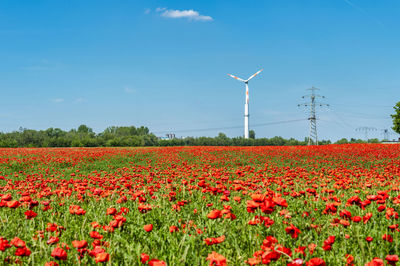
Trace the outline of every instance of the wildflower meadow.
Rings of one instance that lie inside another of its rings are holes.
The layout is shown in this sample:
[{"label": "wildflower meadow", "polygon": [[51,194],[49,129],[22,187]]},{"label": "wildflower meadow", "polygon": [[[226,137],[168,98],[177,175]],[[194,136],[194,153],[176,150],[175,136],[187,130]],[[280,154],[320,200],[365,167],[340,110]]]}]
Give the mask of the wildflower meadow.
[{"label": "wildflower meadow", "polygon": [[399,213],[400,209],[400,145],[366,144],[289,147],[181,147],[159,148],[24,148],[0,149],[0,264],[61,265],[89,265],[99,263],[107,265],[335,265],[396,265],[400,251]]}]

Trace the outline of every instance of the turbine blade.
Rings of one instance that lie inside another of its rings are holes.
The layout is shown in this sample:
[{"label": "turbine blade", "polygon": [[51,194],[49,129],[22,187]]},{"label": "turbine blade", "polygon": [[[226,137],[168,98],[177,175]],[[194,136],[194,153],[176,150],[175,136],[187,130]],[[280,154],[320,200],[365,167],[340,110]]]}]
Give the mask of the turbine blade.
[{"label": "turbine blade", "polygon": [[232,76],[230,77],[234,78],[240,81],[244,82],[246,81],[242,79],[233,75],[229,74],[227,75]]},{"label": "turbine blade", "polygon": [[247,81],[251,80],[253,78],[261,72],[264,70],[262,69],[260,70],[247,79]]}]

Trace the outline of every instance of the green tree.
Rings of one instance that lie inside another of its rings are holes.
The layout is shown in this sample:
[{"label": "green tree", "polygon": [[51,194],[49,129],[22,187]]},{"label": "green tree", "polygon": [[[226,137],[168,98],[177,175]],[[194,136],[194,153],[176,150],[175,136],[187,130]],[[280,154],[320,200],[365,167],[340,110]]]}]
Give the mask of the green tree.
[{"label": "green tree", "polygon": [[400,134],[400,102],[399,102],[393,107],[395,110],[395,114],[392,114],[391,116],[393,120],[393,125],[392,129],[397,133]]},{"label": "green tree", "polygon": [[255,137],[256,135],[254,130],[250,130],[249,133],[249,138],[251,139],[255,139]]},{"label": "green tree", "polygon": [[83,124],[79,126],[77,132],[83,134],[92,134],[93,132],[93,130],[89,127]]},{"label": "green tree", "polygon": [[345,138],[343,138],[335,142],[335,144],[347,144],[350,142]]},{"label": "green tree", "polygon": [[226,146],[230,144],[230,139],[223,133],[221,131],[215,139],[216,141],[216,145],[221,146]]}]

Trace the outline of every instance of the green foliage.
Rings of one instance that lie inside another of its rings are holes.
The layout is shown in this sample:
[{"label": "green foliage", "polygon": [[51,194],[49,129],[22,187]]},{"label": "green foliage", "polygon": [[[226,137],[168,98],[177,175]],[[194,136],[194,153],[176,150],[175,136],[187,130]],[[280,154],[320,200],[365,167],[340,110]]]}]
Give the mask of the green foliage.
[{"label": "green foliage", "polygon": [[397,133],[400,134],[400,102],[399,102],[393,107],[395,110],[395,114],[392,114],[391,116],[393,120],[393,125],[392,129]]},{"label": "green foliage", "polygon": [[[288,139],[285,139],[279,136],[271,138],[263,138],[251,139],[253,138],[246,139],[242,137],[229,138],[223,133],[219,133],[217,137],[213,138],[209,137],[197,137],[199,138],[188,137],[180,139],[164,140],[158,140],[158,146],[291,146],[306,145],[308,141],[300,141],[292,138]],[[324,140],[320,141],[321,145],[332,143],[328,140]]]},{"label": "green foliage", "polygon": [[350,142],[345,138],[343,138],[335,142],[335,144],[347,144]]},{"label": "green foliage", "polygon": [[72,129],[69,131],[64,131],[58,128],[50,128],[38,131],[24,128],[8,133],[0,133],[0,147],[92,147],[115,146],[156,146],[158,140],[156,136],[149,133],[149,129],[146,127],[135,128],[134,126],[128,127],[110,127],[106,129],[100,134],[96,134],[93,129],[85,125],[81,125],[76,129]]},{"label": "green foliage", "polygon": [[251,139],[255,139],[255,137],[256,135],[254,130],[250,130],[249,133],[249,138]]},{"label": "green foliage", "polygon": [[81,134],[93,134],[93,130],[87,126],[85,125],[80,125],[78,128],[77,132]]},{"label": "green foliage", "polygon": [[360,139],[356,139],[352,138],[349,140],[345,139],[347,138],[343,138],[335,142],[335,144],[347,144],[364,143],[380,143],[379,139],[375,138],[374,139],[370,139],[367,141]]},{"label": "green foliage", "polygon": [[[139,127],[129,126],[117,127],[119,126],[113,126],[106,128],[103,132],[96,134],[93,129],[85,125],[81,125],[76,129],[65,131],[59,128],[50,128],[38,131],[24,128],[8,133],[0,133],[0,147],[132,147],[155,146],[294,146],[307,144],[307,139],[300,141],[292,138],[286,139],[279,136],[271,138],[255,138],[255,133],[252,129],[249,133],[250,138],[246,139],[242,137],[238,137],[230,138],[225,134],[221,132],[215,137],[193,137],[166,139],[160,139],[150,132],[148,128],[143,126]],[[331,143],[329,140],[323,141],[318,142],[322,145]],[[350,143],[360,143],[352,140]]]}]

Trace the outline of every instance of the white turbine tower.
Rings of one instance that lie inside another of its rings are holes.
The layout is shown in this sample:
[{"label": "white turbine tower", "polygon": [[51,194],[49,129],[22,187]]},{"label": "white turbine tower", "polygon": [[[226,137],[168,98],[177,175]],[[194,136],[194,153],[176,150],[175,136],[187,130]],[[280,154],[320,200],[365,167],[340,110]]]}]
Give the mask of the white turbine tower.
[{"label": "white turbine tower", "polygon": [[245,83],[246,91],[245,111],[244,120],[244,138],[247,139],[249,138],[249,93],[248,82],[262,71],[264,69],[262,69],[260,70],[251,76],[246,80],[244,80],[240,78],[233,75],[229,74],[228,75],[240,81]]}]

